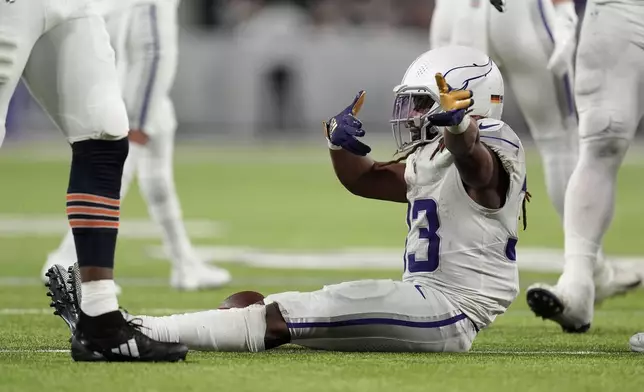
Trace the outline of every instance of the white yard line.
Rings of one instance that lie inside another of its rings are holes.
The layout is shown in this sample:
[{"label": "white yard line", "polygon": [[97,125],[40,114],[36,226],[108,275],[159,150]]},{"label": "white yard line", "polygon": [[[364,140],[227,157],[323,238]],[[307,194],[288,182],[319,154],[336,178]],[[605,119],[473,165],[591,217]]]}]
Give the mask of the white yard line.
[{"label": "white yard line", "polygon": [[[601,355],[622,355],[628,352],[590,351],[515,351],[493,350],[487,350],[475,351],[461,355],[508,355],[515,356],[519,355],[521,356],[544,355],[565,355],[578,356]],[[56,354],[63,353],[70,353],[70,350],[56,349],[37,349],[33,350],[25,349],[0,349],[0,354],[19,354],[42,353],[52,353]]]},{"label": "white yard line", "polygon": [[[0,214],[0,237],[23,237],[27,236],[34,237],[58,237],[66,234],[69,229],[69,225],[64,214],[56,215],[16,215]],[[148,219],[125,219],[120,222],[119,237],[128,238],[151,239],[161,238],[162,234],[158,225]],[[186,228],[191,238],[214,238],[221,237],[226,230],[221,223],[207,220],[185,220]]]},{"label": "white yard line", "polygon": [[475,350],[470,352],[470,354],[480,354],[503,355],[581,355],[598,355],[623,354],[626,352],[592,351],[516,351],[494,350],[485,350],[477,351]]},{"label": "white yard line", "polygon": [[[283,269],[291,269],[295,266],[299,269],[373,269],[400,270],[402,266],[402,248],[347,248],[334,251],[284,251],[260,249],[248,247],[203,246],[195,248],[201,258],[215,262],[232,262],[255,267]],[[518,264],[520,271],[545,272],[561,272],[563,268],[563,250],[540,248],[521,248],[517,249]],[[644,257],[610,257],[611,261],[636,269],[644,273]],[[150,247],[147,252],[151,257],[160,258],[165,258],[165,253],[161,247]]]},{"label": "white yard line", "polygon": [[70,350],[54,349],[38,349],[34,350],[22,349],[0,349],[0,354],[6,354],[23,353],[27,354],[28,353],[70,353]]},{"label": "white yard line", "polygon": [[[224,287],[237,288],[242,287],[248,289],[255,287],[298,286],[321,286],[327,284],[340,283],[346,280],[339,277],[283,277],[242,277],[233,278],[233,281]],[[116,282],[124,287],[169,287],[169,278],[116,278]],[[44,284],[38,277],[8,277],[0,277],[0,287],[4,286],[9,287],[24,287],[43,286]]]},{"label": "white yard line", "polygon": [[[0,308],[0,316],[10,316],[33,315],[53,315],[53,308]],[[191,309],[169,308],[145,308],[136,314],[156,316],[157,315],[164,315],[188,313],[201,311],[206,309]]]}]

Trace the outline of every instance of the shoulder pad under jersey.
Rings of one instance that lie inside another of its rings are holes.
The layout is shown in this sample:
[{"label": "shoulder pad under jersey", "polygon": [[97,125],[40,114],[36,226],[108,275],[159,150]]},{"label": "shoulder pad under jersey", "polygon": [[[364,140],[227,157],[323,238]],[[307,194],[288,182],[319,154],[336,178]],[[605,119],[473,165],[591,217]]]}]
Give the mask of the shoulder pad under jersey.
[{"label": "shoulder pad under jersey", "polygon": [[520,169],[516,166],[525,166],[525,153],[521,141],[511,127],[502,121],[492,119],[484,118],[477,121],[479,128],[480,140],[496,152],[500,157],[507,171],[515,171],[512,169]]}]

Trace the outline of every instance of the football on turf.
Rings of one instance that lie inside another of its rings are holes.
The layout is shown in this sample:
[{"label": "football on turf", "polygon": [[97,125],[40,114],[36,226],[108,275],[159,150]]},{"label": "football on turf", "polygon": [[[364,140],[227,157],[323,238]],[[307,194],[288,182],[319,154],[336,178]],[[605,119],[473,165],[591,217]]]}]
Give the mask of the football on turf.
[{"label": "football on turf", "polygon": [[225,299],[219,307],[218,309],[243,308],[257,303],[263,304],[264,296],[258,292],[250,291],[243,291],[234,294]]}]

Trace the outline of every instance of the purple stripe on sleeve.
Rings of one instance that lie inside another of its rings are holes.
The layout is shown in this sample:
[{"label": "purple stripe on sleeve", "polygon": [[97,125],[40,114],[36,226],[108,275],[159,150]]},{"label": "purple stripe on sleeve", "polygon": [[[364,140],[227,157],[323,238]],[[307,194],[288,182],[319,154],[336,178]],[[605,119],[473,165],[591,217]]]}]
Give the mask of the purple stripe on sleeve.
[{"label": "purple stripe on sleeve", "polygon": [[492,136],[490,136],[480,135],[481,138],[495,139],[496,140],[502,141],[511,145],[517,148],[517,149],[520,148],[519,145],[516,144],[506,139],[498,137]]}]

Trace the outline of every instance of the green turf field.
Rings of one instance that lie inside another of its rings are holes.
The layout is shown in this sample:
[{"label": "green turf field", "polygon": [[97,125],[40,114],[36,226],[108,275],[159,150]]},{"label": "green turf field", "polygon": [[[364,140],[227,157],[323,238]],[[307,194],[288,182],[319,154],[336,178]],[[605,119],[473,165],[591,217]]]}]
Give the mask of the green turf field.
[{"label": "green turf field", "polygon": [[[10,235],[5,231],[0,240],[0,391],[75,390],[170,391],[184,390],[231,391],[406,391],[642,391],[644,356],[628,353],[627,340],[633,333],[644,329],[644,291],[606,302],[597,312],[591,332],[580,336],[563,335],[554,324],[543,322],[530,314],[522,295],[496,323],[478,336],[471,354],[344,354],[315,352],[291,347],[260,354],[190,353],[188,362],[170,365],[142,364],[74,364],[66,352],[48,352],[67,349],[68,334],[63,321],[49,314],[44,289],[35,279],[48,252],[58,244],[57,236]],[[345,246],[401,248],[405,237],[404,206],[364,200],[349,195],[335,180],[323,148],[317,149],[184,146],[179,148],[175,175],[186,219],[208,219],[223,223],[226,229],[222,236],[194,241],[201,245],[251,246],[291,250],[326,250]],[[170,265],[146,255],[145,248],[160,241],[124,238],[118,245],[117,273],[125,290],[120,303],[132,313],[145,312],[160,314],[170,311],[213,308],[228,294],[246,288],[268,293],[289,290],[313,290],[323,284],[363,278],[398,278],[400,271],[350,270],[272,269],[252,268],[236,264],[228,266],[237,280],[230,287],[211,292],[175,293],[164,284]],[[1,214],[37,216],[57,214],[64,220],[65,179],[68,172],[67,160],[58,158],[58,150],[41,146],[4,149],[0,154]],[[639,202],[644,190],[641,161],[632,158],[621,171],[616,218],[605,244],[609,254],[644,255],[644,242],[640,238],[644,204]],[[529,169],[529,188],[534,197],[529,207],[529,229],[520,236],[519,263],[521,246],[560,247],[562,239],[559,222],[545,195],[540,164],[531,154]],[[135,187],[123,206],[124,219],[148,216]],[[537,280],[555,280],[555,275],[523,273],[522,288]]]}]

